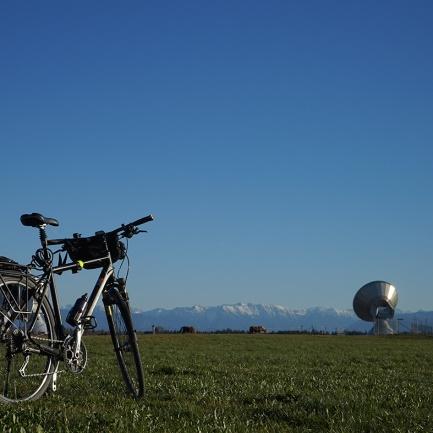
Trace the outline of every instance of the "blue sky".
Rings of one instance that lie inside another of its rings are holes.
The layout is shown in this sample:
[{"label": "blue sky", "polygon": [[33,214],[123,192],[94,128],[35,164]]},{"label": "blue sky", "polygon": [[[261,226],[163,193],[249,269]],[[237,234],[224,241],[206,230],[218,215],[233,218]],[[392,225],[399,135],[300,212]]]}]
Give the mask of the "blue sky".
[{"label": "blue sky", "polygon": [[[141,308],[244,302],[274,303],[296,308],[312,306],[350,307],[355,290],[371,280],[384,279],[397,285],[401,309],[433,309],[433,79],[433,4],[429,1],[351,1],[91,2],[5,2],[0,3],[0,125],[2,202],[1,223],[2,254],[27,263],[37,244],[36,232],[19,224],[20,214],[36,211],[59,219],[61,227],[50,229],[51,237],[65,237],[77,231],[86,235],[152,213],[156,216],[146,236],[134,238],[130,245],[131,267],[129,286],[134,305]],[[70,303],[93,285],[94,271],[60,279],[58,284],[63,303]]]}]

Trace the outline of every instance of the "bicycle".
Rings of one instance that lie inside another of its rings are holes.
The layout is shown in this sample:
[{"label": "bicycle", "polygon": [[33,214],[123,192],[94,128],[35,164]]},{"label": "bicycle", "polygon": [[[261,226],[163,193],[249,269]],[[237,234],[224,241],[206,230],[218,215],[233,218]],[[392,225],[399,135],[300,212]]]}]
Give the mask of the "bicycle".
[{"label": "bicycle", "polygon": [[[41,247],[36,250],[29,265],[22,265],[5,257],[0,257],[0,403],[15,403],[39,399],[49,388],[56,391],[58,374],[67,371],[77,374],[83,372],[87,363],[87,351],[82,339],[84,331],[96,328],[97,324],[93,312],[101,295],[118,364],[128,391],[134,398],[140,398],[144,392],[144,377],[136,335],[132,322],[126,285],[129,269],[129,259],[127,255],[128,240],[138,233],[147,232],[137,227],[153,220],[153,216],[149,215],[109,232],[100,231],[89,237],[82,237],[76,232],[72,238],[48,240],[46,226],[59,226],[58,220],[35,213],[21,215],[21,224],[39,229]],[[78,298],[66,317],[69,330],[63,325],[54,277],[68,271],[75,273],[83,269],[91,269],[102,268],[90,297],[86,294]],[[125,279],[115,275],[114,262],[126,260],[128,265]],[[58,256],[58,265],[53,266],[54,256]],[[49,246],[61,246],[58,250],[52,251]],[[126,239],[126,244],[119,239]]]}]

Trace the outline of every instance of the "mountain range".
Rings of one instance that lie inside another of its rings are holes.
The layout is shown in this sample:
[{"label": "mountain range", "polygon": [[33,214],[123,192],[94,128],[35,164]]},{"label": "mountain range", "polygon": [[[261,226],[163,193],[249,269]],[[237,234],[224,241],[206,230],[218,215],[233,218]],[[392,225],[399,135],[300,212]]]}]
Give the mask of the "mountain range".
[{"label": "mountain range", "polygon": [[[183,326],[194,326],[198,331],[235,330],[248,330],[251,325],[261,325],[269,331],[311,331],[311,330],[332,332],[337,331],[352,331],[365,332],[370,330],[374,324],[359,319],[351,309],[341,310],[331,308],[315,307],[304,309],[291,309],[277,305],[242,303],[228,305],[180,307],[169,309],[160,308],[146,311],[134,310],[132,312],[134,326],[139,331],[151,331],[153,326],[172,331],[177,331]],[[433,324],[433,311],[404,312],[397,310],[395,316],[403,330],[408,330],[415,323],[424,326]],[[94,313],[100,331],[108,329],[103,308],[97,307]],[[64,317],[67,313],[69,308],[65,308],[61,311]]]}]

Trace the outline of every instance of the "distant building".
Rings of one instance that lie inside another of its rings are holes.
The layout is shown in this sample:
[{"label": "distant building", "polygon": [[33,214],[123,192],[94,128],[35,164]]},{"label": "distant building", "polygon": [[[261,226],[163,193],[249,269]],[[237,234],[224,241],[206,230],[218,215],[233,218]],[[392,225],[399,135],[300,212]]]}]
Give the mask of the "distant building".
[{"label": "distant building", "polygon": [[192,326],[182,326],[180,330],[180,333],[192,333],[192,334],[196,333],[196,329]]},{"label": "distant building", "polygon": [[257,326],[250,326],[249,331],[250,334],[260,333],[262,333],[260,334],[267,333],[267,329],[260,325],[255,325]]}]

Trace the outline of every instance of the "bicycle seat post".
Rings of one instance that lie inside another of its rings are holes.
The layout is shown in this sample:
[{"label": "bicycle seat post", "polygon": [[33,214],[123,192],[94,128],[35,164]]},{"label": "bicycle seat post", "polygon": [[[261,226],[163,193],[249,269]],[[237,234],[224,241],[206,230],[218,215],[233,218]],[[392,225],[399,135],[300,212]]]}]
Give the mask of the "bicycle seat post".
[{"label": "bicycle seat post", "polygon": [[[38,226],[39,230],[39,236],[42,248],[43,248],[45,255],[46,256],[47,256],[47,247],[48,249],[47,240],[47,236],[45,228],[46,226],[45,224]],[[44,257],[46,258],[48,257]]]}]

